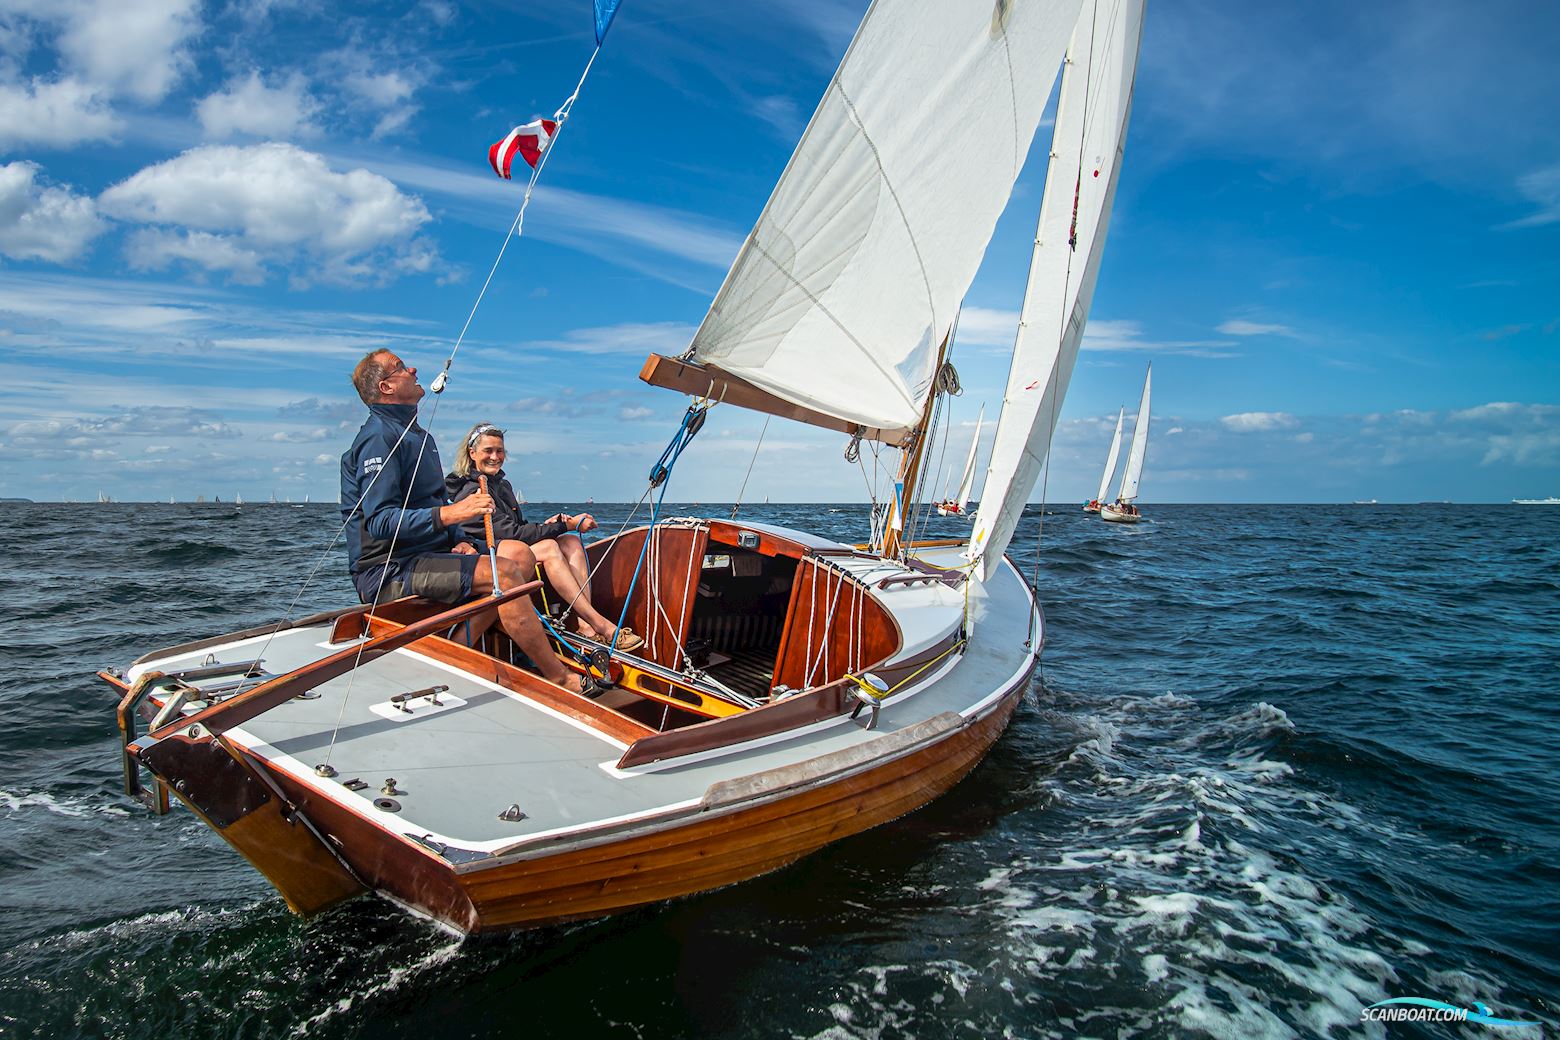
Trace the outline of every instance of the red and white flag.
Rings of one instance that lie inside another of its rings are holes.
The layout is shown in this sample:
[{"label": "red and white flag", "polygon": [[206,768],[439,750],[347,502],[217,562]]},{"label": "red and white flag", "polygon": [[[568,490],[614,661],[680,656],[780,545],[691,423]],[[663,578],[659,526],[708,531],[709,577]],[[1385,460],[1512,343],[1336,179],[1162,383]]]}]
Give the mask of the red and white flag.
[{"label": "red and white flag", "polygon": [[522,156],[527,164],[535,168],[541,155],[547,148],[557,128],[557,122],[547,119],[540,119],[514,129],[502,140],[494,144],[489,151],[489,161],[496,174],[504,179],[511,179],[511,164],[516,153]]}]

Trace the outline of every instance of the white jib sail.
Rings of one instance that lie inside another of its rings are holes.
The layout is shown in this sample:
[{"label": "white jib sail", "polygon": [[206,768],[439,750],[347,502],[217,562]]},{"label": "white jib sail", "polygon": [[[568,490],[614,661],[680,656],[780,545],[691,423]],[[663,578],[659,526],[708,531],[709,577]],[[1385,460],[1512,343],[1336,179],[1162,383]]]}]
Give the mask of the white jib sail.
[{"label": "white jib sail", "polygon": [[1122,434],[1124,417],[1124,407],[1118,412],[1118,419],[1105,466],[1097,493],[1094,500],[1098,502],[1104,501],[1110,479],[1114,472],[1118,460]]},{"label": "white jib sail", "polygon": [[972,493],[976,469],[976,463],[984,414],[984,405],[981,406],[970,449],[959,487],[956,500],[960,513],[964,511],[970,499]]},{"label": "white jib sail", "polygon": [[1144,0],[1090,0],[1079,17],[1063,74],[1046,184],[1003,409],[999,422],[981,505],[974,523],[969,556],[981,560],[981,575],[988,578],[1001,559],[1041,471],[1077,355],[1101,261],[1130,112],[1144,9]]},{"label": "white jib sail", "polygon": [[783,399],[862,425],[894,429],[918,423],[940,345],[953,322],[1024,162],[1082,0],[875,0],[692,343],[693,358],[747,379]]},{"label": "white jib sail", "polygon": [[1146,451],[1147,440],[1150,422],[1150,396],[1152,367],[1150,363],[1145,381],[1128,458],[1118,496],[1119,500],[1129,502],[1137,498]]}]

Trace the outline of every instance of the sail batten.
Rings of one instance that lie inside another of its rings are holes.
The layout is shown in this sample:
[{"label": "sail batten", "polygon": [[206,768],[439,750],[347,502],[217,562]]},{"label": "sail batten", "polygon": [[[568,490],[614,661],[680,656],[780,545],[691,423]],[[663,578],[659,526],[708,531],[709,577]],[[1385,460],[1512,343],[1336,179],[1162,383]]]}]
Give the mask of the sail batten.
[{"label": "sail batten", "polygon": [[997,567],[1041,472],[1076,359],[1098,275],[1125,144],[1144,9],[1144,0],[1097,0],[1086,9],[1074,29],[1060,91],[1045,190],[1005,398],[969,551],[987,577]]},{"label": "sail batten", "polygon": [[1000,1],[990,5],[935,0],[874,0],[779,181],[692,341],[690,360],[723,370],[791,403],[859,426],[892,429],[916,426],[934,375],[935,361],[1019,175],[1081,6],[1081,0]]}]

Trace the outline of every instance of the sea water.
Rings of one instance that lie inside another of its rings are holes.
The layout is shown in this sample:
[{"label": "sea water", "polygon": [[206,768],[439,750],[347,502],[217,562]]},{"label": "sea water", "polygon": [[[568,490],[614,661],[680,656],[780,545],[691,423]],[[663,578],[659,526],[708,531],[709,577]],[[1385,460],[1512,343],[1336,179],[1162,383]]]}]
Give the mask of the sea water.
[{"label": "sea water", "polygon": [[[292,916],[260,876],[186,811],[155,819],[121,793],[112,691],[90,674],[163,645],[352,602],[332,505],[0,505],[0,1036],[275,1037],[578,1036],[800,1038],[1551,1036],[1560,1016],[1560,730],[1553,687],[1560,656],[1560,511],[1506,506],[1146,506],[1147,523],[1118,527],[1072,508],[1030,509],[1011,550],[1046,609],[1048,640],[1041,668],[1005,736],[971,778],[927,808],[753,882],[595,922],[470,942],[367,898],[307,922]],[[1409,995],[1548,1024],[1532,1028],[1361,1023],[1365,1005]],[[742,515],[857,541],[866,534],[863,506],[746,506]],[[629,518],[629,506],[596,506],[605,531]],[[962,521],[935,520],[928,535],[953,535]]]}]

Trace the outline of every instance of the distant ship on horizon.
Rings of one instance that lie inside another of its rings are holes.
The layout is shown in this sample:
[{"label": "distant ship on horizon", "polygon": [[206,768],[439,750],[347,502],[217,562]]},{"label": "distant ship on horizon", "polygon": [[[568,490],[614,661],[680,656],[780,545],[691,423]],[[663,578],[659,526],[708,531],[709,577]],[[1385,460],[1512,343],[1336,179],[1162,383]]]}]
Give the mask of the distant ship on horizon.
[{"label": "distant ship on horizon", "polygon": [[1531,505],[1560,505],[1560,497],[1551,496],[1543,499],[1514,499],[1512,504]]}]

